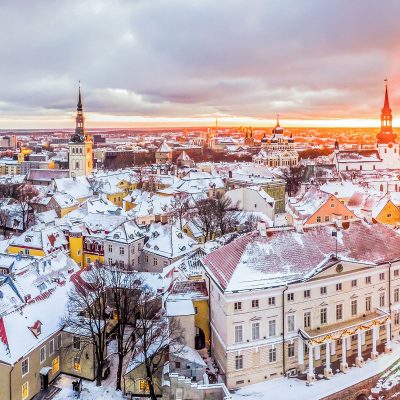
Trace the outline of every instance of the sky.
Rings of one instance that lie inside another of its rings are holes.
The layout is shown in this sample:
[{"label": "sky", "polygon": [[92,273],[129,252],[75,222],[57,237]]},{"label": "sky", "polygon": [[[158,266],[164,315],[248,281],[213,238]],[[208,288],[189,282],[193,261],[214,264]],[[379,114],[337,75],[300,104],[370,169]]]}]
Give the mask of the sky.
[{"label": "sky", "polygon": [[383,105],[384,79],[388,79],[394,124],[400,126],[400,0],[108,0],[0,0],[0,129],[19,128],[66,128],[74,126],[78,81],[81,80],[87,127],[129,127],[214,125],[217,117],[220,126],[240,125],[271,126],[278,112],[285,126],[379,126],[380,109]]}]

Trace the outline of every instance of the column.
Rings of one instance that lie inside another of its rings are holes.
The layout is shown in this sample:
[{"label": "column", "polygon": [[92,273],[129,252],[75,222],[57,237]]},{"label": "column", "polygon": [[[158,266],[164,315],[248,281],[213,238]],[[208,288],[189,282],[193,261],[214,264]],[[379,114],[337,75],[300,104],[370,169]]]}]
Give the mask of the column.
[{"label": "column", "polygon": [[389,319],[386,323],[386,339],[385,352],[387,353],[392,351],[391,344],[391,322]]},{"label": "column", "polygon": [[307,378],[307,383],[308,385],[312,385],[315,381],[314,367],[313,364],[313,346],[310,345],[309,348],[309,364]]},{"label": "column", "polygon": [[346,373],[348,372],[348,365],[346,359],[346,353],[347,347],[346,349],[347,344],[346,341],[346,337],[343,337],[342,340],[342,361],[340,364],[340,371]]},{"label": "column", "polygon": [[304,359],[304,344],[302,339],[299,335],[298,340],[298,362],[299,368],[302,372],[303,371]]},{"label": "column", "polygon": [[357,335],[357,347],[358,351],[357,356],[355,361],[357,366],[360,367],[362,367],[364,363],[364,361],[362,355],[362,334],[360,331]]},{"label": "column", "polygon": [[376,350],[377,340],[377,327],[379,330],[379,327],[375,326],[372,329],[372,346],[371,359],[375,359],[378,355],[377,348]]},{"label": "column", "polygon": [[330,350],[331,342],[327,342],[326,345],[326,363],[324,371],[324,375],[326,379],[330,379],[332,376],[333,375],[330,362],[330,358],[331,352]]}]

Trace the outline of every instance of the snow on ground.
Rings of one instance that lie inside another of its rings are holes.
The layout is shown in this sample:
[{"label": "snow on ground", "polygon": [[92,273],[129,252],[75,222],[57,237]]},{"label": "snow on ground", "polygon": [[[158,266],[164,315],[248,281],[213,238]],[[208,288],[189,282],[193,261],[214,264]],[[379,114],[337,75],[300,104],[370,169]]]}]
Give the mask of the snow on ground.
[{"label": "snow on ground", "polygon": [[[80,396],[80,400],[112,400],[123,399],[122,392],[115,391],[113,386],[104,385],[100,387],[96,387],[96,383],[88,381],[83,381],[82,387],[82,391]],[[72,381],[77,380],[77,378],[65,375],[60,375],[58,381],[53,385],[62,389],[53,399],[58,400],[76,399],[72,389]]]},{"label": "snow on ground", "polygon": [[277,400],[318,400],[330,394],[337,392],[384,371],[384,370],[397,361],[400,356],[400,342],[392,342],[393,352],[385,355],[381,355],[375,360],[368,360],[362,368],[352,367],[348,374],[339,373],[329,380],[320,380],[311,386],[306,386],[306,382],[293,378],[280,378],[248,386],[237,391],[233,396],[233,400],[268,400],[272,399]]}]

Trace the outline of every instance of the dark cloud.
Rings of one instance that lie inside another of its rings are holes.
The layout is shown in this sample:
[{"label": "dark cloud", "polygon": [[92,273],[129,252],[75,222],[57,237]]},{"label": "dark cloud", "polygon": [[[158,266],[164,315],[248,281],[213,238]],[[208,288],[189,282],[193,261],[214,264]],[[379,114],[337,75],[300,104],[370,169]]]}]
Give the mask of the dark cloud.
[{"label": "dark cloud", "polygon": [[375,117],[381,105],[384,77],[390,78],[393,110],[400,101],[399,45],[400,27],[397,20],[400,10],[400,2],[387,0],[274,0],[86,0],[53,1],[49,0],[1,0],[0,5],[0,122],[12,116],[63,117],[74,108],[77,81],[82,79],[87,110],[106,114],[175,117],[214,115],[218,114],[270,118],[278,111],[293,118]]}]

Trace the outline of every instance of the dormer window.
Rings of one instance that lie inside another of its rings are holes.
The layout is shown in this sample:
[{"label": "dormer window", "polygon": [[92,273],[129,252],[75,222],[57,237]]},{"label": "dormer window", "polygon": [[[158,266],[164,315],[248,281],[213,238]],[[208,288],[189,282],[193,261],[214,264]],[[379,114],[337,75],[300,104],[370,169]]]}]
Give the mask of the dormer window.
[{"label": "dormer window", "polygon": [[159,248],[156,244],[154,247],[154,250],[159,250]]},{"label": "dormer window", "polygon": [[114,240],[115,239],[119,239],[119,237],[120,237],[118,233],[117,233],[113,235]]},{"label": "dormer window", "polygon": [[33,334],[37,337],[41,334],[41,328],[42,324],[40,320],[37,320],[32,327],[29,327],[29,328]]},{"label": "dormer window", "polygon": [[182,239],[183,237],[182,233],[180,231],[177,235],[178,238]]},{"label": "dormer window", "polygon": [[25,242],[29,243],[32,242],[32,236],[26,236],[25,238]]}]

